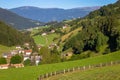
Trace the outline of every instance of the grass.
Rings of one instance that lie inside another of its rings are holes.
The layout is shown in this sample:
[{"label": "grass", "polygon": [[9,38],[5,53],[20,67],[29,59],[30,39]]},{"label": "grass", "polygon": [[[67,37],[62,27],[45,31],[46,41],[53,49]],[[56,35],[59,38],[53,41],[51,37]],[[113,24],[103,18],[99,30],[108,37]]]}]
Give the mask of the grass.
[{"label": "grass", "polygon": [[78,71],[71,73],[70,73],[59,75],[52,77],[51,77],[48,79],[46,80],[120,80],[120,65],[113,65],[115,66],[110,66],[99,68],[92,69],[84,71]]},{"label": "grass", "polygon": [[11,47],[7,47],[7,46],[0,45],[0,55],[6,52],[10,52],[8,51],[15,49],[15,46]]},{"label": "grass", "polygon": [[73,36],[77,34],[79,30],[80,32],[82,29],[82,27],[81,27],[79,28],[78,28],[74,30],[69,33],[64,35],[63,37],[62,35],[61,41],[63,42],[67,39],[72,35]]},{"label": "grass", "polygon": [[72,61],[60,63],[51,64],[47,64],[38,66],[34,66],[22,68],[14,69],[0,70],[0,79],[3,80],[36,80],[39,75],[51,72],[65,69],[74,67],[78,66],[82,66],[92,64],[90,65],[95,64],[107,62],[113,61],[120,60],[120,51],[119,51],[117,52],[116,52],[105,55],[94,57],[89,58],[87,59]]},{"label": "grass", "polygon": [[54,38],[57,38],[61,35],[54,33],[46,36],[48,40],[48,44],[47,45],[51,44],[53,42]]},{"label": "grass", "polygon": [[46,43],[46,38],[44,36],[38,35],[36,36],[34,36],[33,39],[34,39],[36,44],[45,45]]},{"label": "grass", "polygon": [[33,37],[33,39],[34,39],[36,44],[41,44],[39,45],[47,46],[51,44],[52,42],[53,44],[53,39],[59,37],[59,34],[53,33],[51,34],[49,34],[45,36],[39,35]]},{"label": "grass", "polygon": [[48,28],[51,26],[38,26],[36,30],[36,27],[32,29],[31,34],[31,36],[41,31],[43,30],[41,29]]}]

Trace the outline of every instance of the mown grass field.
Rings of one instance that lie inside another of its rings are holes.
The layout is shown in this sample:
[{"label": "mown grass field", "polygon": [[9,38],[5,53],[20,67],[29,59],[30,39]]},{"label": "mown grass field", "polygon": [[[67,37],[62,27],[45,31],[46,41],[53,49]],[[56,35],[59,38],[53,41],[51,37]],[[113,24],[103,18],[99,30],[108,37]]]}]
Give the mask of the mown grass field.
[{"label": "mown grass field", "polygon": [[53,33],[52,34],[44,35],[46,36],[38,35],[33,37],[33,39],[34,39],[36,44],[40,44],[41,45],[46,46],[50,45],[53,41],[53,39],[59,37],[59,34]]},{"label": "mown grass field", "polygon": [[53,77],[51,77],[45,80],[120,80],[120,65],[112,65],[114,66],[109,66],[105,67],[92,69],[83,71],[78,71],[70,73],[58,75]]},{"label": "mown grass field", "polygon": [[98,56],[96,57],[92,57],[87,59],[72,61],[60,63],[50,64],[48,64],[37,66],[28,67],[15,69],[1,70],[0,71],[0,79],[3,80],[36,80],[39,75],[51,72],[65,69],[74,67],[87,65],[91,64],[89,65],[95,64],[107,62],[113,61],[120,60],[120,51],[112,53],[111,53],[107,55]]},{"label": "mown grass field", "polygon": [[15,49],[15,46],[11,47],[7,47],[7,46],[0,45],[0,57],[2,53],[5,53],[10,51],[11,50]]}]

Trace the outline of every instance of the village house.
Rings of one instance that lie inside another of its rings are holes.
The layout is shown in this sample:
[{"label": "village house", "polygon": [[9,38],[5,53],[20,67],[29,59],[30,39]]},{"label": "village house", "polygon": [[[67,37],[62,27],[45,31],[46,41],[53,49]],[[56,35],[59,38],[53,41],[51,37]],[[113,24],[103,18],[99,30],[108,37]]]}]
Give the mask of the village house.
[{"label": "village house", "polygon": [[20,54],[23,53],[24,55],[25,51],[22,49],[20,50],[18,50],[19,55]]},{"label": "village house", "polygon": [[21,46],[16,46],[16,49],[21,49]]},{"label": "village house", "polygon": [[14,55],[18,54],[18,50],[13,50],[12,49],[11,54]]},{"label": "village house", "polygon": [[63,26],[63,29],[66,29],[67,27],[67,25]]},{"label": "village house", "polygon": [[8,53],[4,53],[3,52],[2,57],[7,58],[8,57]]},{"label": "village house", "polygon": [[55,47],[56,46],[57,48],[57,44],[53,43],[49,45],[48,48],[51,49]]},{"label": "village house", "polygon": [[0,64],[0,69],[8,69],[9,68],[9,64],[2,64],[1,66]]},{"label": "village house", "polygon": [[55,31],[56,30],[51,30],[51,33],[54,33]]},{"label": "village house", "polygon": [[72,52],[68,52],[63,54],[62,53],[62,58],[70,59],[72,57],[73,53]]},{"label": "village house", "polygon": [[28,43],[24,43],[24,47],[25,47],[29,49],[30,48],[30,44]]},{"label": "village house", "polygon": [[38,30],[39,28],[40,27],[36,27],[34,28]]},{"label": "village house", "polygon": [[70,59],[73,55],[73,51],[71,47],[70,49],[69,49],[65,51],[61,54],[61,58],[63,58]]},{"label": "village house", "polygon": [[29,43],[25,43],[24,46],[29,46]]},{"label": "village house", "polygon": [[35,56],[35,61],[36,65],[38,65],[41,59],[41,56]]},{"label": "village house", "polygon": [[64,55],[67,56],[71,57],[73,54],[72,52],[68,52]]},{"label": "village house", "polygon": [[42,36],[44,36],[48,34],[44,32],[43,34],[42,32]]},{"label": "village house", "polygon": [[32,31],[34,29],[32,28],[30,28],[25,30],[29,31]]},{"label": "village house", "polygon": [[20,68],[25,66],[21,63],[19,64],[11,64],[11,67]]},{"label": "village house", "polygon": [[9,59],[13,56],[12,55],[11,53],[3,53],[2,57],[6,58],[10,58]]},{"label": "village house", "polygon": [[25,51],[25,55],[30,56],[32,54],[32,50],[25,50],[24,53]]},{"label": "village house", "polygon": [[26,59],[30,59],[30,56],[28,55],[24,55],[23,57],[23,61],[28,60]]},{"label": "village house", "polygon": [[37,48],[40,50],[42,46],[41,45],[37,45]]},{"label": "village house", "polygon": [[31,56],[31,62],[35,62],[36,65],[38,65],[42,59],[42,56],[35,55],[37,56]]}]

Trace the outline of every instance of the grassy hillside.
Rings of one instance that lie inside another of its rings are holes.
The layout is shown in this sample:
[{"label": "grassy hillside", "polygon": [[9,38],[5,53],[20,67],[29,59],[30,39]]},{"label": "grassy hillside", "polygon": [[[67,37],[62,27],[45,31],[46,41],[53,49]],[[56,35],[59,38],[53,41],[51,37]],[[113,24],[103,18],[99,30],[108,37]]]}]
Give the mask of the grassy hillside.
[{"label": "grassy hillside", "polygon": [[0,46],[0,57],[2,53],[9,52],[11,50],[15,49],[14,45],[13,47],[9,47],[1,45]]},{"label": "grassy hillside", "polygon": [[69,38],[70,37],[77,34],[78,32],[82,30],[82,27],[81,27],[79,28],[78,28],[62,36],[61,39],[62,42]]},{"label": "grassy hillside", "polygon": [[51,44],[53,42],[54,38],[60,37],[59,36],[59,35],[55,33],[51,34],[50,34],[43,36],[41,35],[33,36],[34,39],[36,44],[41,44],[39,45],[47,46]]},{"label": "grassy hillside", "polygon": [[42,74],[55,71],[58,70],[62,70],[64,69],[73,67],[78,66],[82,66],[92,64],[90,65],[95,64],[107,62],[113,61],[120,60],[120,51],[112,53],[111,53],[107,55],[97,56],[99,57],[93,57],[86,59],[81,60],[73,61],[66,62],[53,64],[49,64],[37,66],[35,67],[36,66],[21,68],[16,69],[0,70],[0,79],[5,80],[14,80],[12,79],[17,80],[36,80],[39,75]]},{"label": "grassy hillside", "polygon": [[45,45],[46,44],[46,40],[44,36],[38,35],[36,36],[34,36],[33,39],[34,39],[36,44]]},{"label": "grassy hillside", "polygon": [[49,78],[49,80],[120,80],[120,75],[119,77],[120,73],[120,65],[113,65],[115,66],[110,66],[106,67],[93,69],[85,71],[79,71],[71,73],[66,74],[64,75],[60,75]]}]

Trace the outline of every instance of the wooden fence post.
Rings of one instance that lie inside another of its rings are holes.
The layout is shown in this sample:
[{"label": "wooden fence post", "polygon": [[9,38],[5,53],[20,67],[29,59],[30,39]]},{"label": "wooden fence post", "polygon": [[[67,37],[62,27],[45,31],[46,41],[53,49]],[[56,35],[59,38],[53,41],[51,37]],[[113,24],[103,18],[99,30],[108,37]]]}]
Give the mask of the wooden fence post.
[{"label": "wooden fence post", "polygon": [[68,67],[68,72],[70,72],[70,69]]},{"label": "wooden fence post", "polygon": [[65,68],[64,70],[64,75],[65,73]]},{"label": "wooden fence post", "polygon": [[91,65],[89,65],[89,69],[91,69]]},{"label": "wooden fence post", "polygon": [[83,66],[83,70],[85,70],[85,66]]},{"label": "wooden fence post", "polygon": [[46,78],[44,77],[46,76],[42,75],[42,79]]},{"label": "wooden fence post", "polygon": [[80,67],[79,66],[77,67],[69,68],[65,70],[65,69],[62,71],[57,71],[49,73],[42,75],[40,75],[37,79],[37,80],[41,80],[45,78],[47,78],[51,76],[57,75],[58,74],[62,74],[63,73],[64,74],[68,72],[72,71],[72,72],[76,70],[84,70],[98,67],[110,66],[111,64],[111,66],[116,64],[120,64],[120,61],[110,61],[112,62],[105,63],[101,63],[97,65],[91,65]]},{"label": "wooden fence post", "polygon": [[80,67],[78,65],[78,70],[80,70]]},{"label": "wooden fence post", "polygon": [[52,72],[51,71],[50,76],[52,76]]},{"label": "wooden fence post", "polygon": [[73,66],[73,72],[75,70]]},{"label": "wooden fence post", "polygon": [[112,67],[113,63],[111,60],[111,65]]},{"label": "wooden fence post", "polygon": [[102,64],[103,63],[100,63],[100,67],[103,67]]},{"label": "wooden fence post", "polygon": [[48,74],[46,74],[46,78],[48,78]]},{"label": "wooden fence post", "polygon": [[56,71],[54,73],[56,76]]}]

